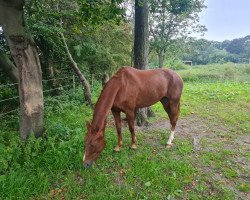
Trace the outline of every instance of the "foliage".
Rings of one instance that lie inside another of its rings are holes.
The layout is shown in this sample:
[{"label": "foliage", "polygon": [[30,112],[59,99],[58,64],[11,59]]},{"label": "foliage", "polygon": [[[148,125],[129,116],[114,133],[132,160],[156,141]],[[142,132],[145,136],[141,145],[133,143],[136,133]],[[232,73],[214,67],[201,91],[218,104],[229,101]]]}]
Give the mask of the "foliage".
[{"label": "foliage", "polygon": [[[102,1],[64,1],[59,0],[55,1],[26,1],[26,18],[30,29],[35,38],[37,44],[38,44],[44,58],[49,57],[58,67],[64,66],[66,69],[68,64],[67,59],[64,55],[64,48],[59,33],[63,32],[66,37],[70,51],[77,55],[79,63],[82,69],[86,70],[86,66],[90,69],[86,72],[99,74],[98,70],[106,69],[110,69],[114,70],[119,65],[124,63],[129,54],[127,49],[130,48],[130,43],[127,42],[130,36],[128,30],[130,26],[123,22],[123,15],[124,11],[118,6],[122,1],[119,0],[110,2]],[[114,35],[118,35],[115,47],[111,40],[115,39]],[[121,52],[117,53],[118,47],[124,47]],[[80,53],[82,49],[85,53]]]},{"label": "foliage", "polygon": [[249,61],[250,54],[249,53],[250,45],[249,38],[250,36],[245,36],[247,37],[231,40],[232,41],[227,40],[222,42],[212,41],[210,41],[203,39],[189,41],[189,42],[185,44],[186,48],[186,53],[185,53],[181,56],[183,60],[192,60],[194,64],[198,64],[221,63],[229,62],[240,63],[248,63]]},{"label": "foliage", "polygon": [[104,72],[112,74],[120,67],[126,65],[130,65],[132,44],[131,25],[127,23],[121,23],[119,26],[114,24],[108,23],[103,23],[103,25],[96,28],[85,33],[84,37],[79,43],[75,44],[73,51],[77,62],[84,66],[86,71],[98,78],[100,78],[104,73]]},{"label": "foliage", "polygon": [[177,59],[169,59],[165,62],[165,66],[168,68],[175,70],[185,70],[190,69],[190,66],[189,65],[185,65],[181,60]]}]

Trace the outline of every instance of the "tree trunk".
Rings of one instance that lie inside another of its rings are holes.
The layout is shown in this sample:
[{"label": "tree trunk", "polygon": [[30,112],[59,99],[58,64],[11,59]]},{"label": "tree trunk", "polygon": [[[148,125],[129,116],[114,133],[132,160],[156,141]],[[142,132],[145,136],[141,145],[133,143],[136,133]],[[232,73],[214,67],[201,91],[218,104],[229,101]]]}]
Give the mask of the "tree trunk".
[{"label": "tree trunk", "polygon": [[159,68],[163,68],[165,58],[165,54],[164,56],[163,51],[160,51],[156,54],[158,54]]},{"label": "tree trunk", "polygon": [[59,96],[60,94],[59,88],[58,90],[59,85],[55,77],[55,67],[54,67],[51,59],[48,59],[48,64],[46,70],[48,72],[46,72],[48,75],[48,85],[54,90],[51,90],[51,95],[54,96]]},{"label": "tree trunk", "polygon": [[9,77],[13,82],[14,83],[18,83],[19,79],[18,69],[16,67],[7,56],[4,51],[0,49],[0,67],[4,68],[3,69]]},{"label": "tree trunk", "polygon": [[135,0],[135,19],[134,38],[134,67],[138,69],[147,69],[148,61],[148,54],[149,44],[148,40],[149,36],[148,21],[148,7],[147,0]]},{"label": "tree trunk", "polygon": [[105,71],[105,73],[102,78],[102,87],[106,86],[105,85],[109,80],[109,76]]},{"label": "tree trunk", "polygon": [[23,16],[23,12],[24,0],[9,0],[11,1],[0,0],[0,24],[2,24],[3,30],[7,40],[13,57],[19,72],[19,86],[20,108],[20,134],[22,139],[27,139],[28,136],[33,132],[37,137],[42,135],[44,131],[44,105],[43,96],[42,79],[41,68],[37,50],[36,46],[33,40],[26,30],[24,21]]},{"label": "tree trunk", "polygon": [[[148,56],[149,44],[148,40],[149,36],[148,19],[148,12],[149,12],[147,0],[135,0],[135,18],[134,39],[134,67],[138,69],[144,70],[147,69],[148,61]],[[148,124],[147,119],[148,112],[148,108],[141,108],[143,109],[138,109],[136,112],[136,124],[139,126],[143,126]]]},{"label": "tree trunk", "polygon": [[62,39],[68,56],[70,61],[70,64],[73,69],[79,78],[82,84],[84,89],[84,93],[85,99],[88,103],[93,110],[93,104],[92,102],[90,88],[88,82],[84,76],[81,72],[77,65],[77,64],[74,60],[69,50],[64,36],[63,33],[60,33]]}]

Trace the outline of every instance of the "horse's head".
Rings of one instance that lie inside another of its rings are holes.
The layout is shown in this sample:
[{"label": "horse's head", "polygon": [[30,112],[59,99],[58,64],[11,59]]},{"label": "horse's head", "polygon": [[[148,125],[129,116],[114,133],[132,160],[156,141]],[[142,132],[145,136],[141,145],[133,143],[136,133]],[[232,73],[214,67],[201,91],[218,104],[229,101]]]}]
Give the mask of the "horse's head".
[{"label": "horse's head", "polygon": [[105,140],[104,136],[105,126],[103,129],[99,130],[92,129],[91,124],[87,122],[87,132],[85,140],[85,152],[83,158],[83,165],[86,167],[90,167],[94,161],[96,161],[101,152],[104,148],[106,143]]}]

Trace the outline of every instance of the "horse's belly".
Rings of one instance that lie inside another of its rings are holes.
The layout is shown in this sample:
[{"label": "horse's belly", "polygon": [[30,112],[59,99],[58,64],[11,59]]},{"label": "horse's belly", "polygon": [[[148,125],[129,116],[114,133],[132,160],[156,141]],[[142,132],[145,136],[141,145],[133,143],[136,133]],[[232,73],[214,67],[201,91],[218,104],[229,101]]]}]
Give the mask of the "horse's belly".
[{"label": "horse's belly", "polygon": [[149,92],[145,94],[139,94],[136,101],[136,107],[139,108],[147,107],[152,105],[158,102],[159,101],[165,96],[163,92]]},{"label": "horse's belly", "polygon": [[142,101],[144,102],[138,101],[136,104],[136,108],[139,108],[148,107],[158,102],[159,101],[161,100],[159,99],[155,99],[157,100],[146,101]]}]

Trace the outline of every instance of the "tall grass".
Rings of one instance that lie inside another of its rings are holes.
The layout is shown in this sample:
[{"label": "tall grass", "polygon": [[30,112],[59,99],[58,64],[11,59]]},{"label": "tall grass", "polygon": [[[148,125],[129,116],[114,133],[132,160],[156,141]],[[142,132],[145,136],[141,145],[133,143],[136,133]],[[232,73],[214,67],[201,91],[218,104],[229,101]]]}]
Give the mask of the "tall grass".
[{"label": "tall grass", "polygon": [[248,64],[243,64],[225,63],[227,64],[223,64],[203,65],[193,66],[193,67],[187,70],[181,70],[177,72],[182,76],[182,77],[184,81],[193,82],[204,82],[223,81],[230,81],[245,82],[250,80],[250,65]]}]

